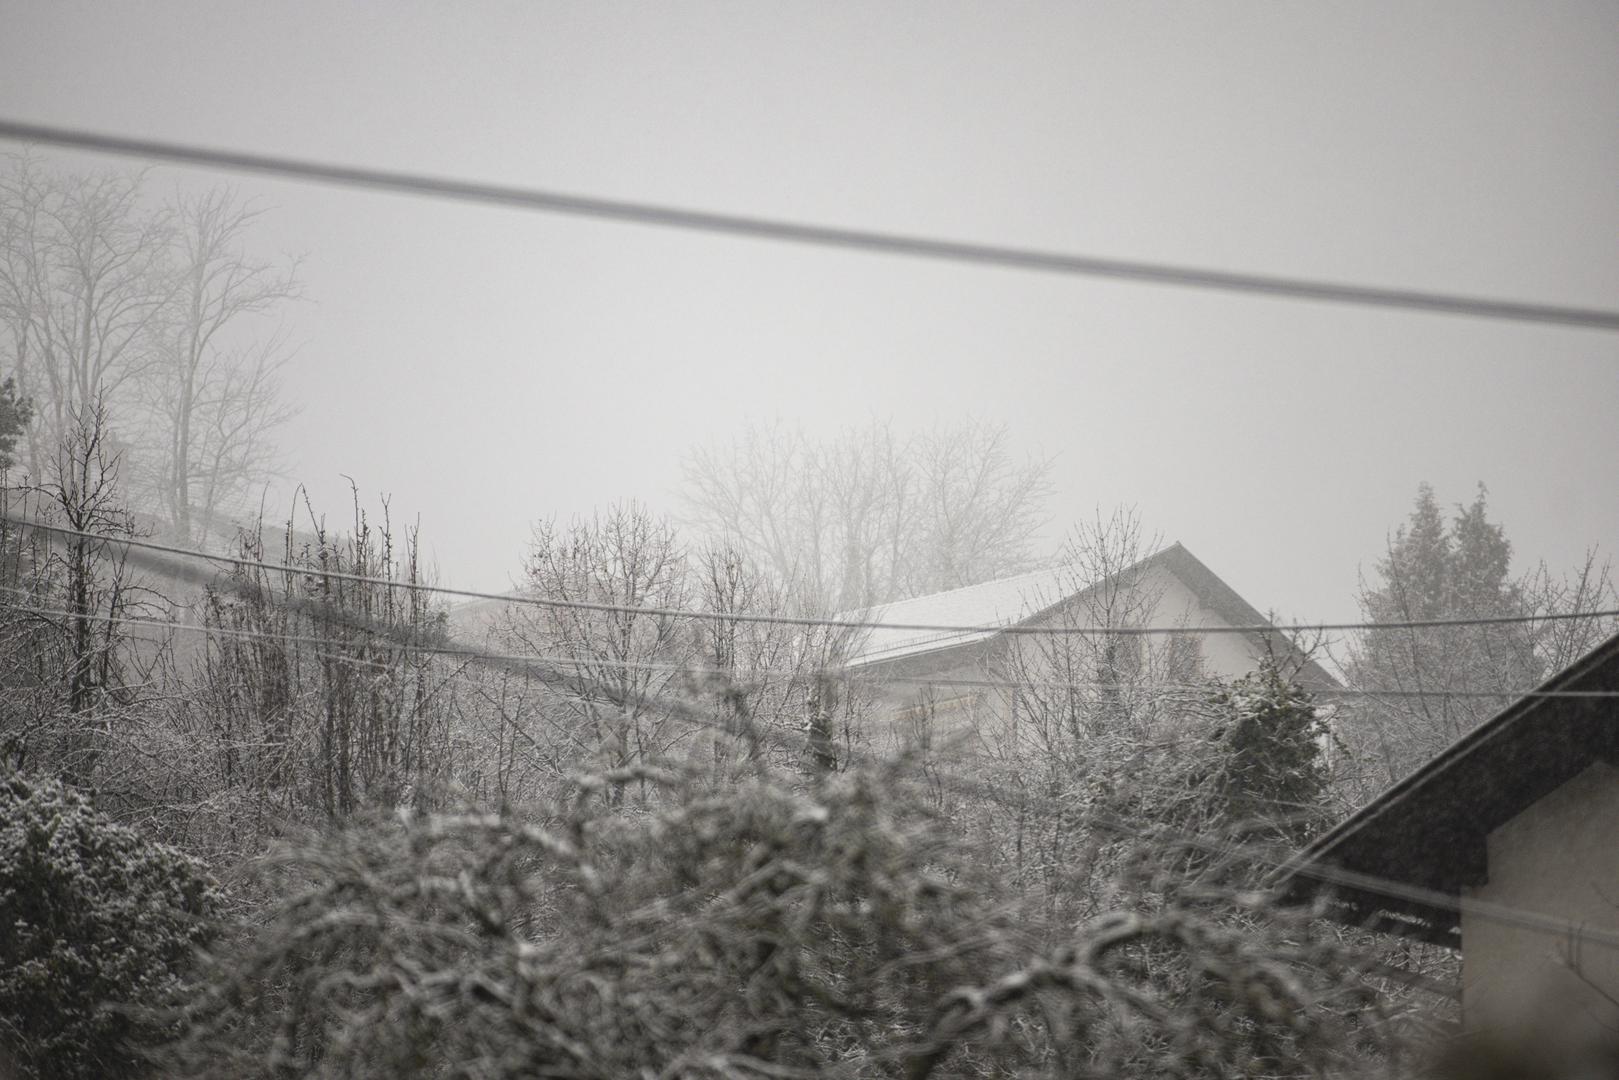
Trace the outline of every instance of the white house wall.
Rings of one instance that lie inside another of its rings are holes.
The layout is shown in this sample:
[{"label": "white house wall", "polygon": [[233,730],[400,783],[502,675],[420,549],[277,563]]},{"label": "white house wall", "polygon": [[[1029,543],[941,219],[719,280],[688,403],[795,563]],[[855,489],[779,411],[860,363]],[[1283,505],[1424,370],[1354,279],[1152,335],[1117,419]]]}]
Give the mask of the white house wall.
[{"label": "white house wall", "polygon": [[1549,916],[1572,927],[1566,935],[1517,927],[1464,909],[1462,913],[1463,1009],[1468,1028],[1509,1032],[1519,1024],[1613,1026],[1619,1018],[1619,948],[1582,940],[1581,929],[1598,928],[1610,935],[1619,933],[1619,839],[1613,827],[1619,820],[1619,769],[1598,762],[1537,802],[1487,837],[1487,883],[1469,894],[1481,901]]},{"label": "white house wall", "polygon": [[[878,687],[879,715],[887,715],[892,726],[869,734],[885,750],[916,741],[924,732],[918,723],[920,704],[931,697],[931,705],[925,710],[929,725],[925,734],[936,743],[948,742],[955,750],[972,750],[979,730],[1004,718],[1005,702],[1003,693],[937,685],[931,688],[896,680],[995,680],[1005,677],[996,662],[1004,638],[911,656],[889,663],[872,665],[865,671],[871,685]],[[1155,564],[1144,571],[1139,589],[1157,598],[1153,608],[1132,621],[1145,625],[1184,626],[1197,629],[1232,625],[1201,602],[1195,593],[1175,574]],[[1262,658],[1262,645],[1246,634],[1213,634],[1200,637],[1205,674],[1231,680],[1254,671]],[[1030,625],[1092,626],[1096,623],[1083,617],[1087,609],[1082,595],[1072,602],[1069,610],[1054,611]],[[1153,647],[1162,647],[1167,637],[1148,638]]]},{"label": "white house wall", "polygon": [[[1227,627],[1231,624],[1203,604],[1179,577],[1157,565],[1149,567],[1143,576],[1142,589],[1159,594],[1157,603],[1145,621],[1152,625],[1171,626],[1185,625],[1192,628]],[[1208,674],[1230,679],[1250,673],[1257,667],[1261,659],[1257,644],[1246,634],[1213,634],[1200,638],[1205,670]],[[1161,643],[1165,638],[1152,638]]]}]

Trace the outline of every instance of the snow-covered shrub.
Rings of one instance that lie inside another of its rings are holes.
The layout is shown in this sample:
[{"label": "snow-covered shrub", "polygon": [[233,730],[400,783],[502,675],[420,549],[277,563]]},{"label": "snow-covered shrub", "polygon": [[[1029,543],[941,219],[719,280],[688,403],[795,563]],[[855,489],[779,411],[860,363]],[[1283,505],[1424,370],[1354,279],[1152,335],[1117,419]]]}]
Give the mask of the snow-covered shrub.
[{"label": "snow-covered shrub", "polygon": [[650,775],[641,769],[584,780],[571,797],[544,813],[413,817],[328,833],[287,854],[275,868],[279,899],[260,926],[221,954],[194,1006],[175,1071],[210,1077],[474,1078],[667,1076],[724,1078],[905,1076],[911,1079],[1002,1076],[1212,1077],[1342,1075],[1377,1032],[1375,995],[1351,955],[1310,935],[1306,914],[1273,912],[1261,897],[1234,908],[1230,882],[1166,883],[1160,858],[1133,860],[1104,914],[1077,926],[1030,923],[1028,907],[958,837],[900,769],[854,769],[816,782],[765,772],[718,791],[701,776]]},{"label": "snow-covered shrub", "polygon": [[1305,838],[1325,817],[1328,776],[1321,751],[1327,734],[1310,694],[1292,681],[1274,660],[1267,658],[1258,670],[1219,689],[1214,700],[1219,725],[1210,740],[1217,749],[1213,790],[1222,816],[1231,821],[1266,822],[1277,835],[1296,842]]},{"label": "snow-covered shrub", "polygon": [[21,1075],[48,1078],[127,1076],[141,1071],[139,1049],[173,1033],[137,1014],[172,997],[195,950],[209,936],[209,917],[218,899],[215,886],[197,863],[170,847],[154,843],[96,811],[87,795],[54,779],[0,774],[0,1045]]}]

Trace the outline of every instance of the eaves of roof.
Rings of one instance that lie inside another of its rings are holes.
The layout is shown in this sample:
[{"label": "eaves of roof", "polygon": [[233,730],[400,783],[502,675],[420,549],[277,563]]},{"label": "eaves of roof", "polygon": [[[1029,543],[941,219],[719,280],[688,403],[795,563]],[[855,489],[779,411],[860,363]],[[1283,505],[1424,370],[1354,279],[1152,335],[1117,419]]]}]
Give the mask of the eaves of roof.
[{"label": "eaves of roof", "polygon": [[[864,648],[849,661],[849,667],[872,668],[922,658],[969,646],[982,646],[1004,636],[1005,628],[1035,624],[1072,599],[1107,585],[1109,579],[1058,595],[1043,589],[1047,603],[1028,609],[1021,617],[971,632],[925,634],[876,649]],[[1118,572],[1114,578],[1137,574],[1156,565],[1177,577],[1207,609],[1231,626],[1268,626],[1271,622],[1178,541]],[[1290,638],[1278,630],[1253,633],[1255,644],[1270,648],[1280,657],[1298,660],[1300,683],[1308,690],[1338,689],[1342,683],[1314,661],[1302,655]],[[891,604],[863,613],[880,621],[933,621],[924,615],[913,620],[903,612],[893,612],[899,605]],[[956,590],[917,600],[941,599],[969,590]],[[1008,581],[1034,580],[1037,575],[1023,575]],[[1043,585],[1057,580],[1051,571]],[[843,617],[859,617],[860,613],[849,613]]]},{"label": "eaves of roof", "polygon": [[[1380,923],[1397,932],[1455,945],[1459,935],[1458,899],[1465,889],[1486,882],[1488,835],[1595,762],[1619,763],[1619,699],[1579,695],[1619,692],[1619,638],[1617,634],[1461,739],[1308,846],[1277,873],[1276,882],[1295,899],[1327,890],[1334,896],[1337,917],[1354,924]],[[1378,890],[1370,879],[1429,894],[1433,899],[1394,898]],[[1337,884],[1346,876],[1366,884]]]}]

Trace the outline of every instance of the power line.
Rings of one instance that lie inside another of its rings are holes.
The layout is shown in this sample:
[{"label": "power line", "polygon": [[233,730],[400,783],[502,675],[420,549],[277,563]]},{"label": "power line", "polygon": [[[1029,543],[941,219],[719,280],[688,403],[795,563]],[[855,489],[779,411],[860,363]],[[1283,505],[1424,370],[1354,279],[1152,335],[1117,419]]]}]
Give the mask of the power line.
[{"label": "power line", "polygon": [[[520,673],[560,684],[577,692],[595,693],[622,707],[651,705],[668,710],[673,716],[707,730],[721,730],[723,726],[683,699],[653,698],[635,689],[602,684],[598,679],[537,668],[544,662],[579,668],[644,667],[634,661],[579,661],[574,658],[497,655],[459,647],[394,641],[396,645],[436,654],[520,666]],[[1484,919],[1560,935],[1570,932],[1571,925],[1541,913],[1455,897],[1394,881],[1330,867],[1312,867],[1314,878],[1387,898],[1408,901],[1449,910],[1464,911]],[[181,623],[171,620],[139,619],[93,614],[84,617],[63,610],[0,602],[0,606],[45,617],[86,618],[243,638],[322,646],[353,647],[353,639],[337,639]],[[1026,800],[1016,800],[991,785],[959,775],[959,768],[935,776],[938,782],[955,792],[980,796],[996,803],[1026,808]],[[1171,838],[1093,814],[1084,820],[1144,840],[1160,841]],[[1555,697],[1619,697],[1619,691],[1532,691],[1518,696]],[[1619,936],[1603,930],[1580,929],[1584,939],[1598,944],[1619,945]],[[1236,848],[1183,834],[1181,842],[1232,854]],[[354,627],[360,631],[392,639],[389,628]],[[689,671],[732,679],[736,673],[716,669]],[[871,759],[871,754],[847,748],[848,760]],[[1292,864],[1292,858],[1267,860],[1277,868]],[[991,680],[952,680],[963,684],[986,685]],[[1431,692],[1394,692],[1394,696],[1412,696]],[[780,743],[781,732],[763,732]],[[802,673],[809,678],[818,673],[812,669]],[[1499,696],[1494,692],[1476,692],[1481,696]],[[663,669],[675,673],[675,667],[664,664]],[[895,680],[921,683],[926,680]]]},{"label": "power line", "polygon": [[[383,640],[400,651],[504,665],[535,664],[578,669],[600,669],[741,680],[744,684],[769,681],[816,680],[875,683],[930,688],[1010,690],[1117,691],[1133,688],[1114,683],[1034,679],[1030,680],[936,676],[875,676],[845,668],[759,668],[729,669],[671,662],[531,653],[497,653],[451,643],[414,640],[361,626],[357,631]],[[85,613],[0,600],[0,608],[45,618],[82,619],[91,622],[322,648],[351,648],[363,643],[356,639],[287,633],[136,616]],[[1373,690],[1354,688],[1307,689],[1311,697],[1429,699],[1460,698],[1493,700],[1531,698],[1574,699],[1619,699],[1619,690],[1490,690]],[[1137,686],[1142,690],[1207,695],[1212,688],[1209,684],[1149,682]],[[373,661],[337,656],[346,662],[386,666]],[[26,595],[23,590],[0,588],[4,592]]]},{"label": "power line", "polygon": [[[1499,923],[1562,936],[1577,931],[1582,941],[1619,948],[1619,934],[1599,928],[1579,927],[1540,912],[1448,894],[1384,878],[1330,866],[1311,866],[1308,875],[1321,882],[1349,887],[1375,895],[1465,913]],[[1077,820],[1142,841],[1179,843],[1212,853],[1247,858],[1282,871],[1293,865],[1296,855],[1259,854],[1230,842],[1213,840],[1174,830],[1148,830],[1111,816],[1092,812],[1080,815]],[[952,772],[939,775],[937,781],[957,794],[974,795],[1012,809],[1029,809],[1032,799],[1014,796],[992,785]],[[166,625],[178,629],[200,630],[240,637],[269,637],[283,641],[311,644],[353,644],[342,640],[271,634],[144,619],[122,619],[132,625]],[[659,703],[682,719],[712,730],[720,726],[685,702],[665,700]],[[43,615],[79,617],[71,613],[0,602],[0,607]],[[446,654],[478,657],[465,650],[439,649]],[[632,691],[625,696],[645,703],[654,701]],[[116,618],[102,615],[82,616],[98,621]],[[1062,801],[1059,796],[1045,795],[1042,802]],[[856,752],[849,750],[851,763]]]},{"label": "power line", "polygon": [[714,234],[950,262],[1266,296],[1604,330],[1619,331],[1619,311],[1518,302],[1423,291],[1374,287],[957,241],[875,231],[806,224],[779,219],[707,211],[349,165],[126,136],[0,119],[0,138],[218,169],[286,177],[330,184]]},{"label": "power line", "polygon": [[[1477,917],[1506,925],[1564,937],[1574,936],[1583,942],[1619,949],[1619,931],[1576,925],[1573,921],[1519,907],[1457,895],[1320,863],[1297,872],[1322,884],[1352,888],[1390,900],[1396,900]],[[1213,854],[1243,857],[1285,873],[1295,870],[1296,855],[1284,857],[1242,848],[1236,845],[1176,831],[1162,831],[1150,837],[1143,830],[1115,817],[1093,813],[1083,817],[1091,824],[1139,839],[1167,839]]]},{"label": "power line", "polygon": [[[0,136],[96,151],[385,190],[643,224],[885,254],[1302,299],[1619,331],[1619,312],[1518,303],[1434,293],[1384,289],[1018,249],[819,226],[478,183],[104,135],[0,120]],[[1030,632],[1032,628],[946,626],[728,615],[510,597],[433,587],[431,592],[553,607],[854,629],[879,628],[942,632]],[[1205,633],[1408,628],[1515,623],[1612,616],[1619,612],[1600,611],[1559,615],[1453,620],[1414,620],[1390,624],[1343,623],[1288,627],[1120,628],[1109,631],[1073,629],[1079,633]],[[1469,911],[1488,918],[1555,933],[1567,932],[1568,924],[1534,913],[1454,898],[1363,875],[1352,875],[1344,881],[1370,892]],[[423,587],[396,582],[225,558],[233,564],[397,587]],[[155,620],[141,622],[232,635],[240,632]],[[1599,931],[1585,936],[1613,945],[1619,938]],[[205,553],[166,549],[174,553],[219,560]],[[351,644],[334,639],[299,639],[334,644]],[[453,655],[477,655],[465,650],[440,650]],[[35,614],[72,615],[37,608]]]},{"label": "power line", "polygon": [[[698,728],[712,731],[731,730],[683,699],[655,698],[632,688],[609,686],[590,676],[572,676],[536,667],[541,663],[568,663],[576,667],[638,666],[636,662],[616,661],[579,663],[571,658],[502,656],[459,647],[394,641],[387,626],[380,629],[349,623],[354,630],[386,637],[397,645],[443,655],[520,666],[520,673],[560,684],[577,692],[594,692],[620,707],[653,705]],[[1578,928],[1542,913],[1458,897],[1391,880],[1328,866],[1311,867],[1312,877],[1383,897],[1469,913],[1480,918],[1557,935],[1578,931],[1583,941],[1619,947],[1619,934],[1587,927]],[[262,639],[315,646],[353,647],[353,639],[338,639],[182,623],[176,621],[76,613],[30,605],[0,602],[0,606],[42,617],[77,618],[206,633],[242,639]],[[1186,834],[1153,833],[1122,821],[1093,813],[1080,816],[1085,822],[1145,841],[1173,840],[1228,855],[1238,853],[1237,846]],[[961,775],[958,767],[934,775],[937,783],[957,793],[977,796],[999,805],[1027,810],[1030,800],[1016,798],[992,785]],[[1525,696],[1619,696],[1619,692],[1531,692]],[[1259,857],[1277,870],[1294,865],[1298,854],[1285,858]],[[851,747],[844,750],[848,762],[881,760]],[[792,750],[800,750],[796,740],[789,746],[780,732],[763,730],[760,734]],[[707,674],[734,679],[734,673],[709,668]],[[1046,802],[1060,801],[1059,797],[1047,795]],[[332,659],[364,661],[339,655]],[[4,589],[15,594],[22,590]]]},{"label": "power line", "polygon": [[1084,636],[1115,637],[1241,635],[1303,633],[1512,625],[1619,617],[1619,609],[1383,622],[1351,622],[1201,626],[1086,627],[1049,625],[974,625],[894,622],[627,605],[536,596],[504,594],[426,584],[285,563],[275,563],[218,554],[140,539],[87,532],[0,513],[0,521],[22,528],[181,557],[305,577],[558,610],[576,610],[660,618],[677,618],[719,623],[742,623],[845,630],[895,630],[947,634],[1003,634],[1011,636]]}]

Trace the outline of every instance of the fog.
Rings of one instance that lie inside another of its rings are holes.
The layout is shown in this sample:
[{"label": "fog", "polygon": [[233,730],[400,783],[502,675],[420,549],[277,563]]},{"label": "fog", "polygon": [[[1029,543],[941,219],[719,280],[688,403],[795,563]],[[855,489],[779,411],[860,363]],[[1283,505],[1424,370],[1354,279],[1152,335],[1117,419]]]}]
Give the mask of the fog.
[{"label": "fog", "polygon": [[[0,15],[0,100],[9,116],[122,133],[794,220],[1198,266],[1570,305],[1603,306],[1618,292],[1619,65],[1609,5],[1357,5],[1350,11],[1235,4],[1026,10],[1013,20],[960,4],[772,12],[735,4],[648,10],[476,4],[451,13],[426,7],[95,5],[13,4]],[[227,181],[263,208],[254,251],[299,254],[306,301],[281,314],[296,351],[285,390],[302,411],[282,434],[289,475],[339,516],[353,481],[414,517],[445,582],[488,589],[511,584],[532,522],[633,498],[673,510],[682,451],[753,421],[779,420],[822,433],[877,418],[909,431],[970,416],[1006,426],[1021,451],[1055,457],[1049,542],[1098,507],[1134,504],[1151,530],[1186,543],[1259,606],[1317,620],[1350,616],[1358,569],[1375,560],[1424,479],[1445,503],[1467,501],[1482,481],[1521,561],[1571,562],[1587,545],[1619,542],[1611,463],[1619,458],[1619,373],[1612,334],[921,262],[156,167],[152,191]],[[128,168],[128,162],[52,153],[68,166]]]},{"label": "fog", "polygon": [[1619,716],[1619,476],[1619,8],[1610,3],[1136,4],[55,4],[0,0],[0,1077],[861,1077],[1603,1076],[1619,1074]]}]

